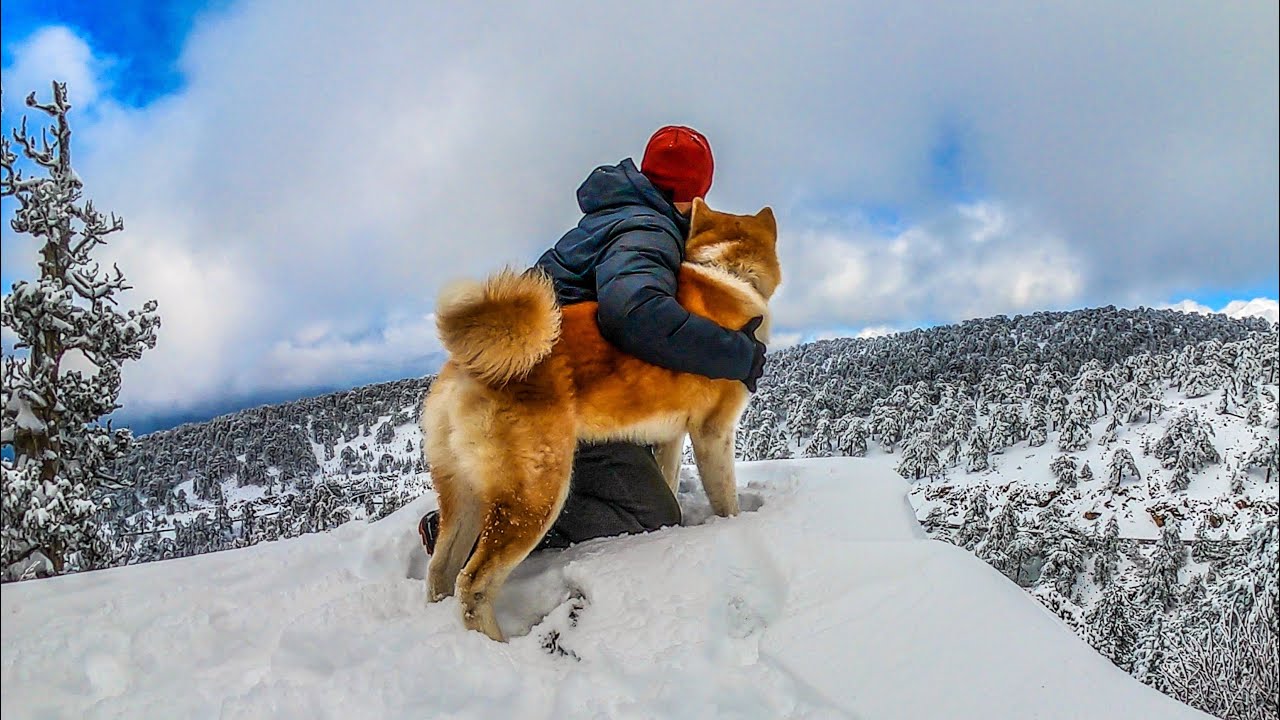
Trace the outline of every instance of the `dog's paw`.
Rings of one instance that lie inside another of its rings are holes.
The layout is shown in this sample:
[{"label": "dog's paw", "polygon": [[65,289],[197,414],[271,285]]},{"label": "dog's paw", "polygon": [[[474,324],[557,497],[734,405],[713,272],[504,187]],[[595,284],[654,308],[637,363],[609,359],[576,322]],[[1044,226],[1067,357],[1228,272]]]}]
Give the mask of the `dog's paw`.
[{"label": "dog's paw", "polygon": [[445,586],[444,582],[433,582],[431,578],[426,583],[426,592],[425,596],[427,604],[432,604],[440,601],[453,594],[453,588]]}]

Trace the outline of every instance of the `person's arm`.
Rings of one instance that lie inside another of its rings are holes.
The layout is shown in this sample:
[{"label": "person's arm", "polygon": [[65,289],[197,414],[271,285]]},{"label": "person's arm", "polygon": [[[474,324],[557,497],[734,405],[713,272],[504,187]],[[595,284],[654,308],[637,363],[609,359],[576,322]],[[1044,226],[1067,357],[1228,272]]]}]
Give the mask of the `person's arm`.
[{"label": "person's arm", "polygon": [[744,333],[725,328],[708,319],[691,313],[681,306],[675,298],[681,255],[675,239],[661,229],[641,227],[624,232],[609,248],[596,269],[599,328],[604,338],[625,352],[653,365],[712,378],[746,380],[752,373],[756,353],[755,342]]}]

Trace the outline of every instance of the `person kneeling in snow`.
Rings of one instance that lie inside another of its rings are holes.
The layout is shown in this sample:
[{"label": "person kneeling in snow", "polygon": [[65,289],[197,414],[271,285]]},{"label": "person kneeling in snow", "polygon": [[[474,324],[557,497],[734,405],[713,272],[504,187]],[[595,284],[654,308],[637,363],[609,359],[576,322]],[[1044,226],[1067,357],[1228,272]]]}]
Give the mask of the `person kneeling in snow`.
[{"label": "person kneeling in snow", "polygon": [[[701,134],[687,127],[666,126],[650,137],[639,170],[629,157],[616,165],[597,167],[576,191],[583,218],[535,263],[553,279],[559,304],[598,301],[597,320],[602,336],[622,350],[653,365],[712,378],[741,380],[753,393],[763,371],[765,347],[748,332],[730,330],[682,308],[675,297],[678,270],[684,256],[693,199],[703,197],[711,186],[714,164],[708,141]],[[649,447],[622,442],[580,445],[576,452],[569,493],[561,513],[539,547],[563,547],[592,538],[650,531],[680,522],[681,510]],[[439,525],[439,512],[434,510],[421,518],[418,529],[428,553],[433,553]]]}]

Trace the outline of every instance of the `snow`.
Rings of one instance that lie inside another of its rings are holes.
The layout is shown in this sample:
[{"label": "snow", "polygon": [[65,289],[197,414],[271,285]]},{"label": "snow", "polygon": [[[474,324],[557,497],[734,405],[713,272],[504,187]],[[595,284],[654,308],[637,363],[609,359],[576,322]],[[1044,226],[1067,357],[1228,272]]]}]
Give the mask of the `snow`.
[{"label": "snow", "polygon": [[237,550],[4,586],[0,602],[3,623],[2,706],[4,717],[491,718],[990,718],[1207,717],[1135,681],[1097,654],[1024,591],[962,549],[924,538],[890,457],[747,463],[738,466],[743,516],[714,519],[688,468],[680,486],[686,524],[647,535],[596,540],[566,550],[537,553],[516,571],[498,602],[500,623],[513,639],[502,645],[462,628],[456,600],[424,604],[425,560],[415,532],[416,519],[436,501],[428,494],[376,524],[354,521],[333,531]]},{"label": "snow", "polygon": [[[1080,466],[1088,462],[1095,480],[1079,483],[1079,498],[1069,505],[1080,529],[1091,531],[1105,526],[1113,514],[1118,520],[1123,538],[1153,540],[1161,534],[1150,513],[1161,508],[1175,508],[1189,520],[1180,523],[1179,530],[1184,541],[1193,539],[1201,515],[1210,511],[1226,521],[1222,531],[1232,539],[1243,539],[1264,514],[1256,506],[1236,507],[1237,496],[1229,491],[1231,478],[1225,463],[1236,464],[1264,439],[1277,437],[1275,428],[1251,426],[1236,416],[1218,414],[1214,409],[1221,392],[1190,400],[1175,389],[1167,389],[1162,400],[1168,409],[1152,422],[1122,426],[1114,443],[1107,447],[1098,443],[1111,417],[1104,415],[1091,425],[1092,440],[1085,450],[1066,453],[1059,449],[1055,437],[1042,447],[1028,447],[1024,442],[991,456],[992,469],[975,473],[952,467],[941,480],[920,482],[911,487],[912,502],[921,519],[944,500],[931,495],[939,487],[965,488],[982,485],[997,489],[1012,486],[1051,488],[1058,484],[1049,467],[1056,457],[1071,454]],[[1165,433],[1170,421],[1183,409],[1193,410],[1213,428],[1213,442],[1224,460],[1193,474],[1188,490],[1170,494],[1164,486],[1170,472],[1162,468],[1158,459],[1142,452],[1144,441],[1154,445]],[[1142,481],[1125,480],[1116,494],[1105,489],[1109,458],[1117,449],[1129,449],[1142,476]],[[1260,471],[1253,471],[1246,480],[1244,498],[1276,501],[1275,483],[1266,484]],[[960,522],[960,509],[956,507],[950,521]],[[1099,514],[1092,521],[1082,517],[1087,511]],[[1158,486],[1153,493],[1149,480],[1159,478]],[[1280,391],[1275,384],[1264,387],[1273,394]],[[869,457],[884,457],[873,452]]]}]

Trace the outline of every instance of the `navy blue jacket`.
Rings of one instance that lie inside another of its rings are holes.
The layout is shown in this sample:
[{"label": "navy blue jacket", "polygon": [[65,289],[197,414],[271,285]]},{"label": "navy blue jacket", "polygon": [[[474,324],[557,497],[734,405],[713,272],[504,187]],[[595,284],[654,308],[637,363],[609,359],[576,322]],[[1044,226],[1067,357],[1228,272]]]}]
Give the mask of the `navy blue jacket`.
[{"label": "navy blue jacket", "polygon": [[713,378],[742,379],[750,375],[755,345],[744,333],[725,328],[708,319],[688,312],[675,299],[678,269],[684,258],[688,222],[636,167],[630,158],[614,166],[598,166],[578,188],[577,196],[584,218],[537,261],[536,266],[551,275],[561,305],[587,301],[599,301],[597,319],[603,337],[625,352],[656,366]]}]

